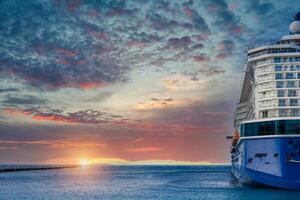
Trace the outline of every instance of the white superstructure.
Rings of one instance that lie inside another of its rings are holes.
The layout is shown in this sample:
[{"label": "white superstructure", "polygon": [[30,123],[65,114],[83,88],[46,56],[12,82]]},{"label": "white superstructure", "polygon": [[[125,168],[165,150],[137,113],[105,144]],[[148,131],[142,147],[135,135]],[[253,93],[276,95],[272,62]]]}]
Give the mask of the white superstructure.
[{"label": "white superstructure", "polygon": [[237,106],[235,118],[235,127],[237,128],[241,121],[255,119],[282,117],[300,117],[300,12],[293,19],[289,27],[290,29],[290,34],[282,37],[278,42],[249,49],[247,55],[247,61],[240,98]]}]

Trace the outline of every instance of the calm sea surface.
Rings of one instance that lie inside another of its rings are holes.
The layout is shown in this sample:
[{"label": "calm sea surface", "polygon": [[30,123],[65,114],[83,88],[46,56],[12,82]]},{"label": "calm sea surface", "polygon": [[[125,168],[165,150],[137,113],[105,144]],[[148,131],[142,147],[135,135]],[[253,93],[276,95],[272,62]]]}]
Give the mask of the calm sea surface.
[{"label": "calm sea surface", "polygon": [[29,199],[45,199],[66,200],[81,199],[85,200],[92,199],[129,199],[133,200],[148,199],[168,199],[172,200],[183,199],[262,199],[300,199],[300,192],[257,187],[244,186],[238,183],[232,176],[230,172],[230,167],[226,166],[92,166],[84,168],[65,169],[53,170],[0,173],[0,200],[7,200],[14,199],[18,200]]}]

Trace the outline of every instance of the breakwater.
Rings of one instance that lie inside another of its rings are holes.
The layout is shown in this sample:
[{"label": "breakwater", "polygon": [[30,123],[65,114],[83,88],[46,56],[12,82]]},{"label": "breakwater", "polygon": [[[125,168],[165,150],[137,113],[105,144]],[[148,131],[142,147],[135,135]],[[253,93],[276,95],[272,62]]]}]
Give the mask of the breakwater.
[{"label": "breakwater", "polygon": [[74,168],[79,166],[77,165],[61,165],[57,166],[16,166],[4,167],[0,167],[0,173],[6,172],[10,172],[25,171],[43,170],[50,170],[59,169]]}]

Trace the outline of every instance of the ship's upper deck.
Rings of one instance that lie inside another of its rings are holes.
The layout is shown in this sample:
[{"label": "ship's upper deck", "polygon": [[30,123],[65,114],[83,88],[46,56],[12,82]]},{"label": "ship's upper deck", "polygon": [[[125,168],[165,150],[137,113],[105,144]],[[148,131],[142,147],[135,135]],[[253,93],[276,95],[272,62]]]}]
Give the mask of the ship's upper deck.
[{"label": "ship's upper deck", "polygon": [[293,18],[289,27],[290,34],[288,35],[283,36],[279,41],[275,42],[270,42],[263,44],[256,45],[249,48],[247,54],[248,52],[248,58],[252,58],[263,55],[268,54],[272,54],[276,53],[277,54],[295,52],[300,52],[300,20],[299,15],[300,17],[300,12],[293,17]]},{"label": "ship's upper deck", "polygon": [[238,127],[240,123],[246,120],[271,118],[278,117],[300,117],[300,19],[294,17],[289,28],[290,32],[290,35],[283,36],[278,42],[266,44],[248,49],[247,62],[245,68],[245,72],[241,90],[241,94],[235,115],[235,127]]},{"label": "ship's upper deck", "polygon": [[248,49],[247,53],[248,59],[248,61],[252,61],[256,59],[258,57],[270,54],[278,54],[278,56],[283,56],[287,53],[291,53],[300,52],[300,34],[296,34],[292,35],[287,35],[282,37],[282,39],[277,42],[271,43],[259,44],[261,45],[254,46]]}]

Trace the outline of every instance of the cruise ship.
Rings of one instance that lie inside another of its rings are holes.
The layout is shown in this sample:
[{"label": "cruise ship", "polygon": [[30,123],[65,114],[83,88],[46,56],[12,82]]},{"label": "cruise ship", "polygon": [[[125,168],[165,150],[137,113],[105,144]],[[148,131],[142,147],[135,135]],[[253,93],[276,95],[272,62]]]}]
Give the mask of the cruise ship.
[{"label": "cruise ship", "polygon": [[248,49],[244,75],[241,88],[241,93],[236,107],[234,124],[235,132],[232,138],[231,152],[232,172],[238,178],[241,183],[262,185],[286,189],[300,190],[300,11],[292,19],[289,29],[289,34],[282,37],[279,41],[269,44],[264,44],[257,46]]}]

